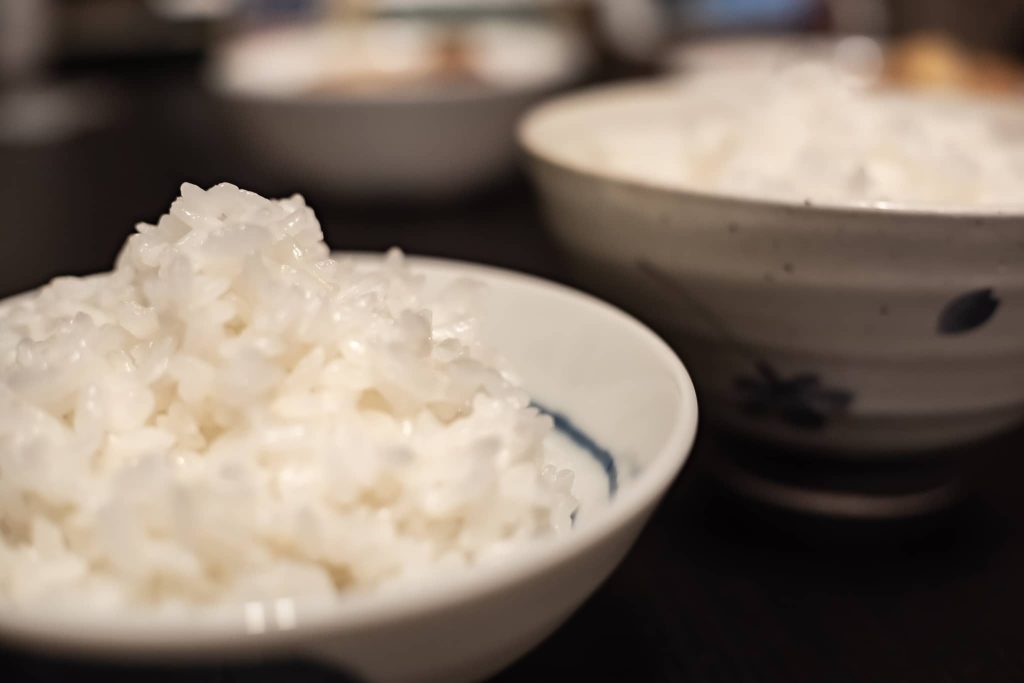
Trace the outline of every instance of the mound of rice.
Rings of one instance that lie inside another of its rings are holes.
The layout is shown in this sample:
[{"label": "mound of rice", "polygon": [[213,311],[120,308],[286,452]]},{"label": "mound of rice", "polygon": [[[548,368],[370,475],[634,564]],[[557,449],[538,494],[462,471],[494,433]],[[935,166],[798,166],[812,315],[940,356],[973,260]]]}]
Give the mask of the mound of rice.
[{"label": "mound of rice", "polygon": [[545,440],[553,427],[479,341],[470,283],[457,283],[430,297],[396,251],[378,266],[332,260],[315,216],[299,196],[274,202],[224,183],[206,191],[189,184],[156,225],[141,224],[127,241],[111,274],[59,278],[40,290],[0,303],[0,600],[19,605],[70,605],[85,609],[179,609],[268,598],[330,596],[474,565],[571,526],[573,473],[546,463]]},{"label": "mound of rice", "polygon": [[927,93],[898,93],[877,88],[870,82],[825,64],[810,61],[786,65],[776,70],[747,68],[697,74],[684,79],[651,119],[625,126],[617,119],[582,136],[594,162],[617,175],[676,188],[747,197],[792,201],[889,203],[927,205],[1018,205],[1024,177],[1024,115],[1014,107],[1002,107],[978,98]]}]

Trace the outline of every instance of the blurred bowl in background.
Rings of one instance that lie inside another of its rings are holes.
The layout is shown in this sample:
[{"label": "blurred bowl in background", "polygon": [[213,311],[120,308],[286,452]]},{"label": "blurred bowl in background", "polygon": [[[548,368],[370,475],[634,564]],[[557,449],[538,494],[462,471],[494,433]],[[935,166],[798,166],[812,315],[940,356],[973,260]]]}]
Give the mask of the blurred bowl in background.
[{"label": "blurred bowl in background", "polygon": [[824,62],[854,75],[871,79],[881,74],[884,61],[884,45],[874,38],[856,35],[842,36],[810,35],[799,37],[789,35],[777,36],[760,35],[739,37],[729,39],[715,38],[681,43],[667,48],[661,60],[662,68],[669,72],[690,74],[710,71],[751,70],[772,74],[785,66],[811,61]]},{"label": "blurred bowl in background", "polygon": [[[1024,206],[904,206],[837,201],[826,204],[690,190],[609,170],[587,147],[588,136],[689,123],[671,103],[681,82],[666,80],[614,85],[560,98],[531,111],[519,130],[552,228],[588,286],[644,318],[673,342],[693,372],[708,413],[733,430],[799,449],[882,459],[974,441],[1020,423],[1024,412]],[[655,164],[656,140],[639,159]],[[1022,119],[1019,107],[1006,114]]]},{"label": "blurred bowl in background", "polygon": [[750,36],[727,39],[709,39],[677,44],[666,50],[661,60],[663,71],[691,75],[732,72],[759,73],[769,77],[786,68],[804,64],[824,65],[842,74],[870,82],[882,82],[901,88],[954,91],[984,95],[1010,95],[1024,93],[1024,67],[1001,55],[969,48],[940,33],[920,32],[890,42],[864,35]]},{"label": "blurred bowl in background", "polygon": [[533,102],[585,76],[591,57],[582,37],[566,26],[552,22],[490,19],[461,23],[415,19],[372,19],[363,21],[283,28],[231,38],[215,52],[207,81],[222,107],[231,134],[255,162],[281,180],[329,195],[431,199],[451,197],[491,182],[515,167],[515,122]]}]

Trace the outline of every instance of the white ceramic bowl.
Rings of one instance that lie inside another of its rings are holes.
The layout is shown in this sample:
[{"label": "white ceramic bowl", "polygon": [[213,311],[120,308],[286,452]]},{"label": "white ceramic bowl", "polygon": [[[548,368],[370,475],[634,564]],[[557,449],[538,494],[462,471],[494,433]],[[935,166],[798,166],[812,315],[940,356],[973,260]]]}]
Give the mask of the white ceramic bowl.
[{"label": "white ceramic bowl", "polygon": [[226,614],[183,620],[144,618],[109,621],[44,612],[19,613],[0,606],[0,637],[51,653],[64,650],[112,659],[225,659],[280,655],[306,657],[340,666],[366,681],[455,683],[480,679],[504,667],[548,636],[598,587],[622,559],[687,458],[697,427],[697,406],[692,385],[680,361],[662,340],[631,318],[603,302],[564,287],[521,274],[484,267],[427,259],[410,259],[414,269],[427,275],[430,285],[466,275],[485,284],[482,334],[518,368],[524,384],[539,403],[571,420],[576,429],[614,456],[620,486],[608,505],[566,536],[541,543],[501,565],[482,568],[465,576],[343,599],[331,604],[295,604],[288,600],[251,604]]},{"label": "white ceramic bowl", "polygon": [[676,80],[658,80],[604,87],[558,98],[527,115],[519,130],[552,228],[590,287],[648,321],[674,344],[693,371],[706,412],[732,428],[794,447],[880,456],[928,450],[972,441],[1018,424],[1024,416],[1024,205],[1002,209],[826,206],[705,194],[617,177],[573,153],[573,145],[592,130],[644,126],[652,117],[667,116]]},{"label": "white ceramic bowl", "polygon": [[[545,96],[580,79],[588,67],[590,57],[581,39],[570,31],[517,22],[496,22],[481,28],[481,42],[494,46],[486,65],[493,78],[485,84],[454,88],[438,86],[369,91],[310,92],[303,87],[321,74],[323,64],[333,59],[343,60],[352,40],[346,35],[336,39],[330,27],[307,27],[235,39],[218,51],[210,67],[208,83],[222,113],[227,132],[256,166],[278,179],[328,195],[361,198],[445,199],[487,184],[514,169],[516,156],[515,125],[522,113]],[[417,20],[373,21],[366,42],[375,53],[366,60],[383,62],[383,69],[414,68],[423,48]],[[394,42],[394,55],[384,50]],[[531,59],[519,59],[519,51]]]}]

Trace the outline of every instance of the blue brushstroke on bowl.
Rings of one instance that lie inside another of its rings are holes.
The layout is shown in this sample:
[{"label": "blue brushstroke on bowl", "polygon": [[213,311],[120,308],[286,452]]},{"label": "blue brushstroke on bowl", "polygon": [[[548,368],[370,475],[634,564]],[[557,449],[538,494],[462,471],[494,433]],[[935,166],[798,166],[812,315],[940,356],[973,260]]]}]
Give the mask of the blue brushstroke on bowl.
[{"label": "blue brushstroke on bowl", "polygon": [[989,321],[995,314],[1000,302],[991,288],[984,288],[963,293],[948,302],[940,314],[937,325],[938,333],[947,335],[960,334],[977,329]]},{"label": "blue brushstroke on bowl", "polygon": [[755,364],[755,374],[738,376],[734,382],[743,412],[753,417],[772,416],[795,428],[810,430],[820,430],[827,426],[831,419],[846,412],[856,397],[854,393],[846,388],[827,386],[817,374],[805,372],[786,377],[767,362],[760,361]]},{"label": "blue brushstroke on bowl", "polygon": [[534,401],[530,404],[542,413],[551,417],[556,430],[567,437],[578,447],[585,451],[599,463],[607,476],[608,481],[609,497],[614,496],[618,487],[618,475],[615,460],[611,453],[600,445],[583,431],[568,417],[564,414],[550,409]]}]

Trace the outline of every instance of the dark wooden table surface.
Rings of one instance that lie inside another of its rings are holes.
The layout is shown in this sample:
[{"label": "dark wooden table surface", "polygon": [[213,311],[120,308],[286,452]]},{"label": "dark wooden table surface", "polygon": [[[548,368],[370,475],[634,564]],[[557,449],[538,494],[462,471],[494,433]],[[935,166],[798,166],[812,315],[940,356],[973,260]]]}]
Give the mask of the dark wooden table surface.
[{"label": "dark wooden table surface", "polygon": [[[602,589],[556,635],[497,679],[501,682],[595,679],[632,681],[767,682],[991,683],[1024,681],[1024,537],[1024,497],[1017,494],[1024,476],[1024,434],[1010,435],[966,454],[980,463],[970,498],[943,515],[910,523],[839,523],[773,513],[724,494],[707,474],[708,464],[733,445],[703,428],[693,458],[628,559]],[[0,148],[0,295],[32,287],[61,272],[85,273],[109,267],[118,247],[136,221],[156,219],[185,179],[204,185],[225,179],[274,195],[295,190],[266,180],[259,170],[237,162],[221,140],[197,91],[176,73],[142,72],[119,82],[124,96],[116,123],[65,143]],[[435,206],[349,206],[312,196],[329,241],[334,248],[379,249],[398,244],[409,252],[476,260],[569,281],[558,254],[545,236],[531,191],[523,179],[513,178],[465,202]],[[329,680],[320,673],[268,668],[201,679],[294,682]],[[33,680],[19,652],[0,653],[0,680]],[[79,678],[83,670],[63,669],[39,680]]]}]

